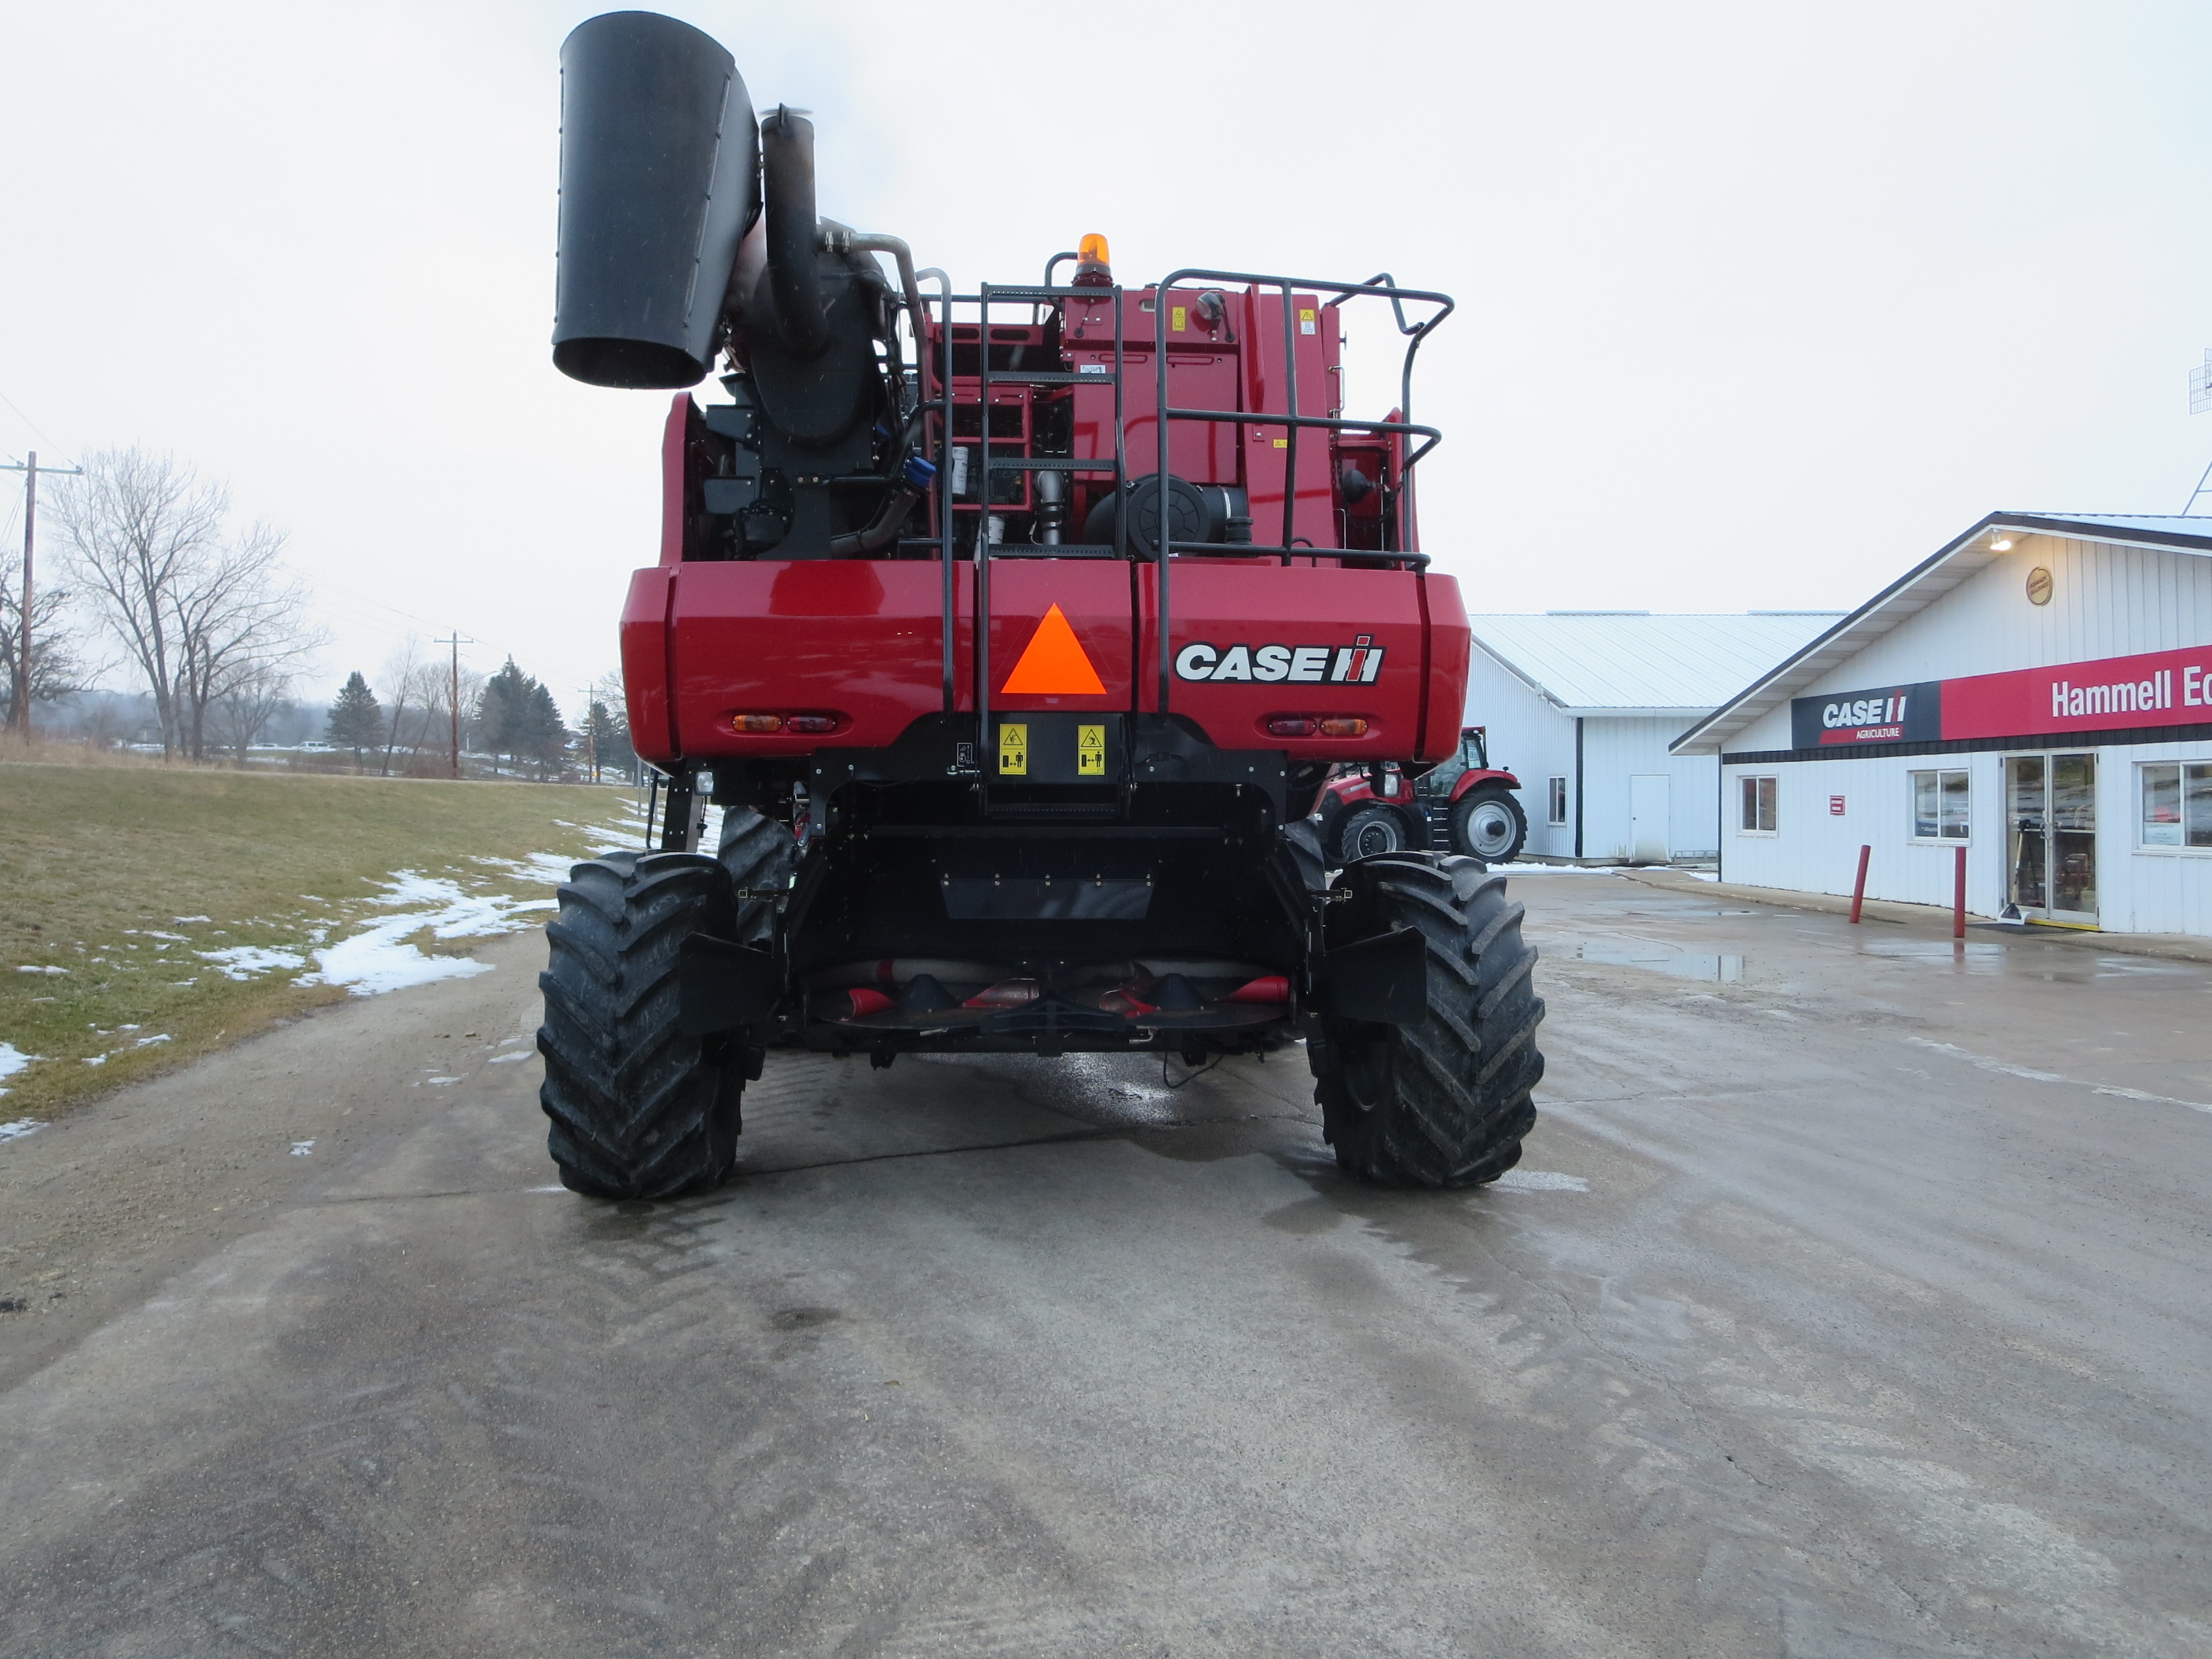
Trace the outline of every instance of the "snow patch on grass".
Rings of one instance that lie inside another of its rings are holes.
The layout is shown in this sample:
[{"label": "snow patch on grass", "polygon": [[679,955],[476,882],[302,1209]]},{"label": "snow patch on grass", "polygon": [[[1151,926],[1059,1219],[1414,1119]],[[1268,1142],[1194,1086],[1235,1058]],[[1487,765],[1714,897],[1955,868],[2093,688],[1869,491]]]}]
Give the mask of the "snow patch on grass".
[{"label": "snow patch on grass", "polygon": [[0,1122],[0,1142],[22,1138],[36,1132],[44,1126],[40,1121],[30,1118],[22,1118],[8,1122]]},{"label": "snow patch on grass", "polygon": [[23,965],[18,967],[17,971],[21,973],[41,975],[66,975],[70,971],[64,967],[48,965]]},{"label": "snow patch on grass", "polygon": [[24,1054],[5,1041],[0,1041],[0,1079],[4,1079],[42,1058],[39,1055]]},{"label": "snow patch on grass", "polygon": [[196,952],[201,957],[216,964],[226,976],[234,981],[246,981],[276,969],[296,969],[306,966],[306,957],[290,951],[253,946],[235,946],[216,951]]},{"label": "snow patch on grass", "polygon": [[526,913],[555,908],[550,898],[520,898],[501,894],[469,894],[453,881],[402,870],[384,884],[386,894],[373,902],[392,908],[396,914],[373,923],[363,931],[313,951],[318,969],[301,977],[300,983],[342,985],[357,995],[369,995],[491,971],[491,965],[466,957],[428,955],[406,940],[426,929],[437,939],[487,937],[522,930],[536,923]]}]

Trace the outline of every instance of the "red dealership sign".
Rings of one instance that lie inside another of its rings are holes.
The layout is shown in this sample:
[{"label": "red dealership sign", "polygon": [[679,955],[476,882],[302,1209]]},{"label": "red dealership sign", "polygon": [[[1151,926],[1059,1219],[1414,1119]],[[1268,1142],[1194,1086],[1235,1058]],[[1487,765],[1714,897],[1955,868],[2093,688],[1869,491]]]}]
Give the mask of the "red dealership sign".
[{"label": "red dealership sign", "polygon": [[1942,731],[1946,740],[2106,731],[2212,723],[2212,646],[1948,680],[1942,683]]},{"label": "red dealership sign", "polygon": [[2046,736],[2063,739],[2070,734],[2212,724],[2212,645],[1792,700],[1793,746],[1800,749]]}]

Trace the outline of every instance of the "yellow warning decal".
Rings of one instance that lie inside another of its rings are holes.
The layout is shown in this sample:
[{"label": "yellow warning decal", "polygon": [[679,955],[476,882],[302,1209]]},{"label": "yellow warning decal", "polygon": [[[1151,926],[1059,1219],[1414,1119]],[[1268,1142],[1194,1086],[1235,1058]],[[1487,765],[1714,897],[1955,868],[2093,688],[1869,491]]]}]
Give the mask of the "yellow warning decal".
[{"label": "yellow warning decal", "polygon": [[1078,775],[1104,776],[1105,768],[1104,726],[1084,723],[1078,727],[1077,766]]},{"label": "yellow warning decal", "polygon": [[1187,322],[1188,313],[1187,307],[1182,306],[1175,306],[1170,308],[1170,329],[1175,331],[1183,331],[1187,330]]},{"label": "yellow warning decal", "polygon": [[1001,775],[1027,775],[1027,725],[1021,723],[1003,723],[1000,728],[999,744],[999,771]]}]

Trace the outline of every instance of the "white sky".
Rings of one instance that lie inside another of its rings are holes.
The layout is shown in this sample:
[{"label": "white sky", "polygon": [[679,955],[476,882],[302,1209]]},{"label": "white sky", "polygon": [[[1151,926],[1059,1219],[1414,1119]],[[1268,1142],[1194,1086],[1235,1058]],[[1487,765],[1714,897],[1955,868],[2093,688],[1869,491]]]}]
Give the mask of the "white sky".
[{"label": "white sky", "polygon": [[[1424,542],[1478,609],[1847,607],[1993,507],[2178,512],[2212,449],[2212,419],[2189,421],[2184,381],[2212,337],[2205,188],[2212,150],[2212,9],[2199,3],[1459,4],[846,3],[833,9],[747,3],[670,5],[730,46],[757,102],[815,112],[824,214],[903,236],[960,283],[1026,281],[1087,229],[1107,232],[1125,283],[1188,263],[1363,278],[1378,270],[1457,295],[1461,310],[1424,351],[1415,412],[1447,433],[1425,469]],[[280,523],[337,635],[311,692],[381,663],[404,635],[461,630],[483,668],[511,653],[564,701],[609,666],[628,571],[655,557],[657,434],[666,397],[576,386],[549,366],[560,40],[596,7],[514,0],[355,5],[0,2],[0,451],[64,459],[106,445],[166,449],[230,482],[240,509]],[[1384,331],[1353,323],[1356,387],[1375,375]]]}]

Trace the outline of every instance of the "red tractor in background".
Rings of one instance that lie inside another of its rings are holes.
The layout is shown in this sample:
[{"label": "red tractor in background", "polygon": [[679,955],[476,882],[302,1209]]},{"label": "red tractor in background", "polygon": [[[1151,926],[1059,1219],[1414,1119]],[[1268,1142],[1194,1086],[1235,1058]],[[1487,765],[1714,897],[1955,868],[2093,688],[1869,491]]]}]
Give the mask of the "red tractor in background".
[{"label": "red tractor in background", "polygon": [[[786,108],[757,121],[731,55],[686,23],[630,11],[586,21],[564,43],[556,367],[599,386],[677,389],[665,432],[659,558],[634,575],[620,630],[633,740],[664,780],[644,850],[581,863],[559,893],[539,1036],[551,1152],[570,1188],[602,1198],[658,1199],[712,1188],[733,1170],[742,1091],[778,1046],[893,1062],[908,1053],[1156,1053],[1186,1063],[1304,1045],[1328,1138],[1346,1170],[1376,1182],[1455,1187],[1492,1180],[1516,1161],[1543,1063],[1521,911],[1479,860],[1401,849],[1329,871],[1311,816],[1334,767],[1389,767],[1414,780],[1457,757],[1470,636],[1455,582],[1430,571],[1414,529],[1414,469],[1439,434],[1407,419],[1413,353],[1452,307],[1448,296],[1397,286],[1192,269],[1125,289],[1099,237],[1048,262],[1042,282],[960,293],[894,237],[859,233],[817,215],[811,124]],[[1406,344],[1399,410],[1352,419],[1341,409],[1339,314],[1350,302],[1389,307]],[[702,404],[687,392],[713,373],[724,397]],[[702,844],[708,804],[721,807],[719,840]]]},{"label": "red tractor in background", "polygon": [[1451,759],[1411,776],[1392,762],[1374,767],[1340,766],[1324,786],[1312,817],[1326,855],[1333,866],[1404,849],[1449,851],[1495,863],[1510,862],[1520,853],[1527,836],[1526,815],[1513,793],[1521,785],[1514,774],[1488,765],[1485,727],[1462,727],[1458,751]]}]

